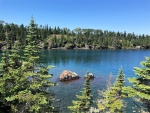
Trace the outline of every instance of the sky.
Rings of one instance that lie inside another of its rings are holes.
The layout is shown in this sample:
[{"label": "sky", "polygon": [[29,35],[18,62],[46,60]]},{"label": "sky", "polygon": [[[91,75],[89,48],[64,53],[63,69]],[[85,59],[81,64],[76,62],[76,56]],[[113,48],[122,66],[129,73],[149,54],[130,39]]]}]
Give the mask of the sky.
[{"label": "sky", "polygon": [[128,33],[142,34],[150,35],[150,0],[0,0],[0,20],[2,20],[8,23],[14,23],[20,25],[20,24],[29,25],[31,17],[33,15],[35,22],[39,25],[43,25],[43,26],[47,24],[52,27],[58,26],[61,28],[66,28],[66,27],[72,30],[76,28],[86,28],[97,29],[113,31],[118,32],[116,31],[122,32],[126,31]]}]

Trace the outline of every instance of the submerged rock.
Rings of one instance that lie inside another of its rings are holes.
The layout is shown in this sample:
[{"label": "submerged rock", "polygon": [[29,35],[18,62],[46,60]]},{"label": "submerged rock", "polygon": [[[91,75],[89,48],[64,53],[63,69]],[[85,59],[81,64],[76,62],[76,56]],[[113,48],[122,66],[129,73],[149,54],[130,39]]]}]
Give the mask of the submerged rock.
[{"label": "submerged rock", "polygon": [[61,81],[68,81],[72,80],[79,79],[79,76],[74,72],[72,72],[68,70],[65,70],[60,74],[59,79]]},{"label": "submerged rock", "polygon": [[61,100],[59,99],[54,100],[57,102],[61,102]]}]

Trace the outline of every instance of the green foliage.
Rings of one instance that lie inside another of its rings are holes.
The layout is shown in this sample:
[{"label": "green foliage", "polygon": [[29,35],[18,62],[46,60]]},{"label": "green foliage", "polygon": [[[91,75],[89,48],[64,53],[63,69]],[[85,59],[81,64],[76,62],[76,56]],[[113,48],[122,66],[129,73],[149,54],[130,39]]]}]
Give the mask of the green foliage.
[{"label": "green foliage", "polygon": [[119,96],[123,95],[122,94],[122,89],[124,85],[125,81],[124,78],[123,69],[121,67],[119,70],[118,77],[117,77],[115,82],[114,85],[115,88]]},{"label": "green foliage", "polygon": [[114,113],[115,112],[122,112],[122,109],[124,105],[124,103],[122,99],[123,98],[120,98],[117,92],[115,87],[110,87],[112,88],[108,91],[103,93],[105,96],[105,105],[104,103],[105,106],[109,111]]},{"label": "green foliage", "polygon": [[2,23],[0,23],[0,40],[3,41],[5,40],[4,27]]},{"label": "green foliage", "polygon": [[[71,32],[68,28],[64,28],[62,29],[58,27],[53,27],[55,28],[48,27],[48,25],[44,26],[40,25],[40,26],[37,25],[33,27],[31,24],[32,29],[37,29],[36,34],[37,32],[37,36],[34,38],[39,41],[36,43],[40,44],[42,43],[49,42],[46,45],[46,48],[53,48],[64,47],[68,47],[69,43],[70,44],[74,45],[70,48],[83,48],[86,46],[84,45],[92,46],[92,48],[99,49],[128,49],[143,48],[147,49],[150,48],[150,36],[148,35],[136,35],[133,33],[128,33],[124,32],[124,33],[119,32],[115,32],[106,30],[103,31],[99,29],[86,29],[76,28],[72,31]],[[29,28],[31,31],[30,27],[25,27],[23,24],[19,26],[15,24],[11,23],[12,24],[3,24],[6,22],[1,22],[0,25],[0,41],[3,41],[7,43],[8,44],[8,48],[10,48],[13,46],[14,42],[20,40],[18,41],[22,44],[20,46],[23,48],[26,44],[26,35]],[[50,37],[52,37],[52,41],[48,41]],[[48,44],[49,47],[47,47]]]},{"label": "green foliage", "polygon": [[[12,49],[9,53],[7,50],[4,50],[2,60],[0,64],[0,69],[1,73],[0,80],[0,93],[1,97],[0,102],[1,102],[3,106],[7,107],[8,106],[12,107],[12,102],[15,106],[17,104],[18,100],[17,98],[16,100],[16,96],[19,91],[20,89],[21,91],[22,80],[23,80],[26,78],[21,76],[22,72],[20,68],[21,68],[22,60],[20,59],[22,59],[20,55],[19,56],[18,43],[17,41],[13,47],[13,51]],[[13,110],[15,109],[11,108],[13,112]],[[10,108],[9,111],[11,111]]]},{"label": "green foliage", "polygon": [[[117,76],[116,80],[113,85],[111,85],[111,81],[112,80],[108,80],[107,89],[103,91],[99,91],[99,96],[100,94],[101,99],[99,99],[97,105],[100,111],[106,112],[110,111],[108,112],[115,113],[121,113],[123,112],[123,108],[125,105],[124,101],[123,100],[123,92],[122,88],[124,87],[124,76],[122,68],[119,69],[118,78]],[[112,78],[112,75],[110,75],[110,79]]]},{"label": "green foliage", "polygon": [[[49,81],[49,77],[50,78],[53,76],[48,74],[48,69],[52,67],[44,67],[40,65],[39,57],[39,53],[37,48],[36,46],[37,42],[36,29],[36,25],[34,24],[34,20],[32,19],[30,24],[28,36],[27,34],[27,45],[24,50],[25,58],[23,65],[24,75],[27,75],[29,77],[28,80],[28,84],[26,84],[27,89],[26,90],[30,92],[29,95],[31,92],[31,98],[29,102],[28,101],[25,103],[32,103],[31,109],[29,105],[28,107],[33,111],[37,111],[36,110],[40,111],[41,110],[46,112],[45,106],[46,107],[47,107],[49,112],[53,107],[49,104],[51,104],[52,96],[53,95],[48,92],[49,87],[56,85],[55,84]],[[35,108],[38,107],[39,109]],[[35,98],[32,98],[33,97]]]},{"label": "green foliage", "polygon": [[129,78],[129,82],[133,83],[133,87],[131,88],[134,92],[134,95],[138,96],[145,104],[147,107],[148,111],[150,111],[149,107],[150,109],[150,57],[146,57],[146,61],[142,61],[141,63],[142,67],[141,68],[137,67],[134,68],[134,71],[137,76],[136,78]]},{"label": "green foliage", "polygon": [[48,74],[48,70],[53,66],[44,67],[40,62],[40,55],[37,48],[36,31],[36,25],[34,24],[34,20],[32,19],[30,24],[29,31],[27,37],[27,42],[24,51],[24,55],[23,57],[19,51],[19,46],[20,48],[19,42],[15,42],[15,43],[12,49],[9,53],[5,49],[4,54],[2,60],[0,64],[0,96],[1,96],[0,100],[0,104],[1,104],[5,107],[9,106],[10,108],[10,112],[14,112],[18,113],[23,112],[29,112],[27,113],[33,112],[38,113],[52,112],[53,108],[53,106],[51,106],[51,104],[53,97],[51,93],[50,94],[49,89],[51,86],[55,86],[56,85],[49,80],[52,76],[53,75]]},{"label": "green foliage", "polygon": [[83,111],[83,113],[88,110],[90,105],[92,102],[92,95],[90,85],[90,77],[89,76],[85,78],[85,81],[83,90],[81,92],[83,93],[80,95],[76,95],[76,96],[78,100],[74,100],[72,101],[73,105],[74,106],[69,106],[68,108],[74,113],[82,113]]}]

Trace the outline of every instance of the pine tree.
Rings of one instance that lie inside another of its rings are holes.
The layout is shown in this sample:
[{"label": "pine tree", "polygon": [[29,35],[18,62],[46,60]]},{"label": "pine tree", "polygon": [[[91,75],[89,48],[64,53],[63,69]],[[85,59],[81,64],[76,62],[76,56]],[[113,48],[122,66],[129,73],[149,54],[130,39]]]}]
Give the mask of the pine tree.
[{"label": "pine tree", "polygon": [[150,112],[150,57],[146,57],[146,61],[142,61],[141,63],[142,67],[141,68],[137,67],[134,68],[135,74],[138,76],[135,78],[129,78],[129,82],[133,83],[133,87],[132,89],[135,95],[137,95],[141,100],[142,101],[144,102],[146,106],[148,111]]},{"label": "pine tree", "polygon": [[73,105],[74,106],[70,106],[68,107],[72,112],[73,113],[79,113],[84,112],[88,110],[90,105],[92,102],[92,95],[90,85],[90,77],[89,76],[85,78],[85,81],[83,91],[80,91],[83,93],[80,95],[76,95],[76,96],[78,100],[74,100],[72,101]]},{"label": "pine tree", "polygon": [[[106,112],[108,111],[112,113],[120,113],[124,112],[122,110],[124,106],[123,95],[122,89],[124,86],[124,75],[122,69],[123,68],[120,68],[118,73],[118,77],[117,77],[115,82],[112,86],[108,85],[110,87],[107,87],[107,89],[103,91],[99,91],[99,94],[102,98],[98,100],[98,104],[97,105],[100,110],[100,111],[104,111]],[[109,82],[112,80],[109,80],[108,84],[112,84]]]}]

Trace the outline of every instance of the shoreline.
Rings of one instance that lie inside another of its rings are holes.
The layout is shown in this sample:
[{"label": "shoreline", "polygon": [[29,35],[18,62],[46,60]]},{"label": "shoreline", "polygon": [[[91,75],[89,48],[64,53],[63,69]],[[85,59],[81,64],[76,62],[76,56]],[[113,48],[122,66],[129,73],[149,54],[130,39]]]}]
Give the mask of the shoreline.
[{"label": "shoreline", "polygon": [[[109,49],[111,48],[103,49],[94,49],[80,48],[74,48],[70,49],[62,48],[39,48],[37,49],[44,50],[150,50],[150,48],[146,49],[148,48],[137,49],[139,48],[128,48],[114,49]],[[0,51],[1,51],[5,50],[3,49],[4,48],[0,49]],[[8,50],[11,50],[9,47]]]},{"label": "shoreline", "polygon": [[100,49],[96,49],[84,48],[73,48],[69,49],[65,48],[41,48],[39,49],[52,50],[150,50],[150,48],[127,48],[115,49],[109,48],[105,49],[101,49],[100,47]]},{"label": "shoreline", "polygon": [[[51,50],[52,48],[52,50],[56,49],[61,50],[70,50],[68,49],[73,50],[149,50],[150,48],[149,46],[139,46],[125,47],[118,47],[120,48],[111,46],[106,47],[108,46],[104,47],[101,47],[97,48],[93,46],[88,45],[88,47],[75,47],[77,46],[73,47],[68,47],[70,48],[62,47],[49,47],[39,46],[36,48],[40,49],[44,49]],[[10,49],[11,51],[12,47],[10,46],[9,46],[5,43],[1,44],[3,43],[0,43],[0,50],[8,49],[9,50]],[[23,48],[22,46],[21,48]]]}]

